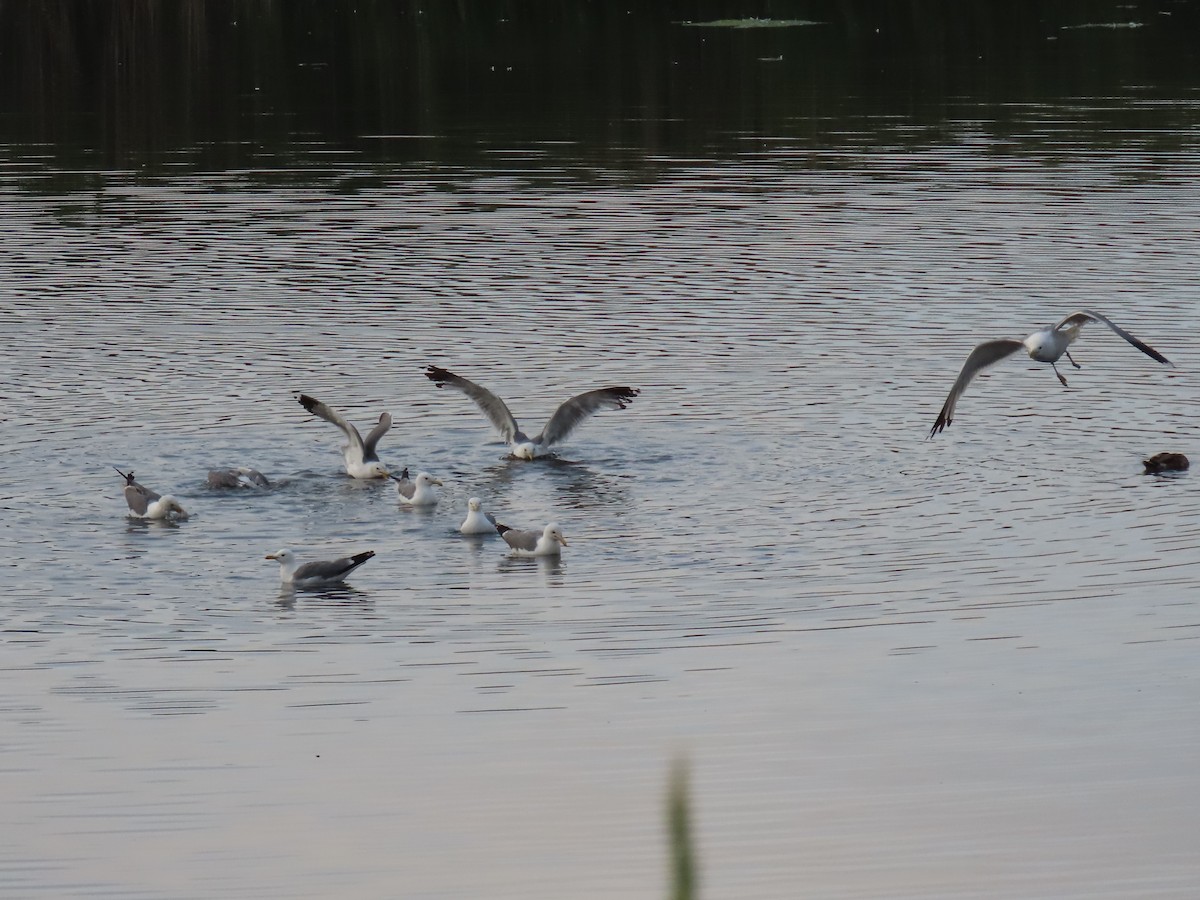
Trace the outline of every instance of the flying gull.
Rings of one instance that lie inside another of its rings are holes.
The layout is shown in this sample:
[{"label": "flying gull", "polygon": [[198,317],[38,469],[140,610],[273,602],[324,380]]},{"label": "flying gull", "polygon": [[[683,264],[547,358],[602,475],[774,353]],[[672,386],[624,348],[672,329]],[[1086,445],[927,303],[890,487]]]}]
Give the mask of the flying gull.
[{"label": "flying gull", "polygon": [[506,404],[490,391],[445,369],[430,365],[424,373],[439,388],[448,385],[460,391],[474,401],[509,444],[511,455],[517,458],[530,459],[547,454],[551,446],[565,439],[584,420],[599,410],[610,409],[624,409],[639,393],[639,389],[627,387],[609,387],[589,391],[571,398],[559,406],[539,434],[531,438],[520,430],[516,421]]},{"label": "flying gull", "polygon": [[233,467],[210,470],[207,475],[207,484],[209,488],[220,489],[228,489],[262,487],[270,487],[270,481],[260,472],[250,467]]},{"label": "flying gull", "polygon": [[413,506],[432,506],[438,502],[438,497],[432,485],[442,486],[442,482],[427,472],[419,472],[415,480],[410,480],[407,467],[398,478],[394,475],[390,476],[396,481],[398,496],[403,503]]},{"label": "flying gull", "polygon": [[468,500],[468,512],[467,516],[460,526],[460,532],[466,535],[475,535],[492,533],[497,530],[494,517],[490,514],[483,512],[481,500],[475,496]]},{"label": "flying gull", "polygon": [[388,412],[381,414],[377,423],[364,440],[357,429],[336,411],[322,402],[304,394],[299,394],[298,401],[307,411],[335,425],[343,431],[349,441],[343,447],[346,471],[350,476],[363,479],[388,477],[388,470],[379,459],[376,449],[378,442],[391,427],[392,419]]},{"label": "flying gull", "polygon": [[300,564],[293,552],[287,549],[281,549],[273,553],[268,554],[263,558],[277,560],[280,564],[280,576],[283,583],[302,588],[316,588],[340,584],[356,569],[374,556],[374,551],[368,551],[329,561],[317,561]]},{"label": "flying gull", "polygon": [[188,514],[175,497],[168,495],[161,495],[136,482],[134,472],[124,473],[116,469],[126,482],[124,493],[131,516],[147,519],[188,519]]},{"label": "flying gull", "polygon": [[515,556],[558,556],[561,552],[561,546],[567,546],[567,542],[558,524],[553,522],[546,525],[542,532],[513,529],[503,524],[496,523],[495,528],[512,550]]},{"label": "flying gull", "polygon": [[1067,385],[1066,379],[1057,369],[1056,362],[1064,355],[1075,368],[1082,368],[1073,359],[1068,350],[1084,325],[1094,322],[1103,324],[1145,354],[1165,365],[1174,365],[1161,354],[1099,313],[1083,310],[1072,314],[1053,326],[1038,331],[1023,340],[1005,339],[987,341],[978,345],[969,355],[930,432],[930,439],[952,423],[957,402],[972,380],[980,371],[1024,349],[1033,360],[1050,364],[1063,387]]}]

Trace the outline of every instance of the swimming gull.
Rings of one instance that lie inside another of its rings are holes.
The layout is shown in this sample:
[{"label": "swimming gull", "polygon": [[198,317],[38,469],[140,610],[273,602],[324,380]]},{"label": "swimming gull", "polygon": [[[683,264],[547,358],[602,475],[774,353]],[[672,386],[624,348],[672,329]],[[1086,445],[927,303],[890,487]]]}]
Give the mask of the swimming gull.
[{"label": "swimming gull", "polygon": [[381,414],[377,423],[364,441],[357,429],[340,414],[322,402],[304,394],[299,394],[298,401],[307,411],[335,425],[345,433],[348,441],[343,447],[346,472],[353,477],[363,479],[388,477],[388,470],[379,459],[376,449],[378,442],[391,427],[392,419],[388,412]]},{"label": "swimming gull", "polygon": [[495,528],[512,550],[515,556],[556,556],[561,554],[561,546],[567,546],[567,542],[558,524],[553,522],[546,525],[542,532],[513,529],[503,524],[497,523]]},{"label": "swimming gull", "polygon": [[131,516],[147,519],[188,519],[188,514],[173,495],[161,495],[147,488],[136,481],[134,472],[125,473],[115,469],[126,481],[124,494]]},{"label": "swimming gull", "polygon": [[606,409],[623,409],[640,393],[638,389],[623,386],[597,389],[574,396],[559,406],[539,434],[531,438],[522,432],[507,405],[492,392],[443,368],[429,365],[424,373],[438,388],[448,385],[460,391],[474,401],[509,444],[511,455],[523,459],[531,459],[548,453],[551,446],[565,439],[582,421],[598,411]]},{"label": "swimming gull", "polygon": [[980,371],[1024,349],[1033,360],[1050,364],[1062,385],[1066,387],[1067,381],[1057,368],[1056,363],[1064,354],[1075,368],[1082,368],[1073,359],[1068,351],[1069,346],[1075,341],[1082,326],[1094,322],[1101,323],[1148,356],[1165,365],[1174,365],[1161,354],[1099,313],[1087,309],[1072,314],[1053,326],[1037,331],[1023,340],[1005,339],[987,341],[978,345],[969,355],[930,432],[930,439],[951,424],[957,402],[972,380]]},{"label": "swimming gull", "polygon": [[483,512],[481,499],[473,497],[468,500],[468,513],[460,528],[460,532],[466,535],[488,534],[496,531],[496,523],[493,515]]},{"label": "swimming gull", "polygon": [[330,586],[340,584],[356,569],[374,556],[374,551],[368,551],[328,561],[317,561],[300,564],[292,550],[281,549],[273,553],[268,554],[263,558],[277,560],[280,564],[280,576],[283,583],[303,588]]},{"label": "swimming gull", "polygon": [[396,481],[398,495],[401,501],[412,506],[434,506],[438,501],[437,493],[433,490],[433,485],[441,486],[443,482],[426,472],[419,472],[415,480],[409,480],[408,468],[405,468],[400,476],[390,476]]},{"label": "swimming gull", "polygon": [[252,468],[239,466],[227,468],[210,470],[207,475],[207,484],[209,488],[220,489],[228,489],[262,487],[270,487],[270,481],[260,472]]}]

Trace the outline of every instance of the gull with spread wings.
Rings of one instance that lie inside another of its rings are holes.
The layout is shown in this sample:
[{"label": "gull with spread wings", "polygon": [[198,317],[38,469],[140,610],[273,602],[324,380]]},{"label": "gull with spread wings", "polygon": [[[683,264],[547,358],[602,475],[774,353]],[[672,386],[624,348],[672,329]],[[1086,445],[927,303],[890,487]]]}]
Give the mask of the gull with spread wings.
[{"label": "gull with spread wings", "polygon": [[952,423],[957,402],[976,375],[982,370],[1024,349],[1032,360],[1050,364],[1063,387],[1067,385],[1065,377],[1058,371],[1056,363],[1064,355],[1075,368],[1082,368],[1071,357],[1068,348],[1075,341],[1084,325],[1097,322],[1106,326],[1137,349],[1159,362],[1168,366],[1173,365],[1167,358],[1099,313],[1087,309],[1072,314],[1055,325],[1038,331],[1023,340],[1009,339],[992,340],[979,344],[969,355],[942,408],[930,432],[930,438],[942,431]]},{"label": "gull with spread wings", "polygon": [[389,477],[389,471],[380,460],[376,449],[380,440],[392,426],[392,417],[386,412],[381,414],[377,423],[364,440],[357,429],[340,414],[324,403],[301,393],[296,399],[310,413],[335,425],[346,435],[347,443],[342,447],[347,474],[362,479]]},{"label": "gull with spread wings", "polygon": [[627,387],[608,387],[589,391],[570,398],[559,406],[540,433],[531,438],[521,431],[513,415],[503,400],[488,390],[443,368],[430,365],[424,373],[437,387],[450,386],[460,391],[473,400],[509,444],[511,456],[527,460],[548,454],[551,446],[563,440],[587,418],[598,411],[608,409],[624,409],[639,393],[639,389]]}]

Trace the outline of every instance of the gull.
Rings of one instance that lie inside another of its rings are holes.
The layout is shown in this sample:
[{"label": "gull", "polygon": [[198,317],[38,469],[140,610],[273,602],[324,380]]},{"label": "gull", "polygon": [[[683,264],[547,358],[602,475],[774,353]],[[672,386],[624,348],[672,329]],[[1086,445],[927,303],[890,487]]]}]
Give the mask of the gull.
[{"label": "gull", "polygon": [[346,472],[353,477],[363,479],[388,477],[388,471],[377,455],[376,448],[379,441],[391,427],[392,419],[387,411],[380,415],[378,422],[364,441],[357,429],[336,411],[322,402],[304,394],[299,394],[298,401],[307,411],[335,425],[344,432],[348,440],[343,448]]},{"label": "gull", "polygon": [[512,457],[529,460],[548,453],[551,446],[565,439],[585,419],[602,409],[624,409],[639,393],[639,389],[627,387],[609,387],[589,391],[571,398],[559,406],[539,434],[531,438],[520,430],[516,421],[506,404],[490,391],[445,369],[430,365],[424,373],[438,388],[448,385],[457,389],[473,400],[509,444]]},{"label": "gull", "polygon": [[510,547],[516,556],[558,556],[561,552],[561,546],[567,546],[567,542],[558,524],[551,522],[545,526],[542,532],[513,529],[500,523],[495,523],[495,529]]},{"label": "gull", "polygon": [[442,486],[442,481],[426,472],[419,472],[414,481],[409,481],[409,469],[405,468],[400,476],[390,475],[397,483],[397,489],[399,497],[402,502],[412,506],[432,506],[438,502],[438,497],[432,485]]},{"label": "gull", "polygon": [[239,466],[228,468],[210,470],[207,475],[207,487],[216,489],[235,488],[270,487],[270,482],[262,473],[252,468]]},{"label": "gull", "polygon": [[173,518],[188,519],[188,514],[175,497],[170,495],[161,495],[136,482],[134,472],[124,473],[117,469],[115,470],[127,481],[123,492],[132,517],[160,520]]},{"label": "gull", "polygon": [[330,586],[340,584],[356,569],[374,556],[374,551],[368,551],[328,561],[317,561],[300,564],[292,551],[288,549],[281,549],[267,555],[263,558],[277,560],[280,564],[280,575],[282,583],[304,588]]},{"label": "gull", "polygon": [[972,380],[981,370],[1002,360],[1022,349],[1035,361],[1049,363],[1063,386],[1067,386],[1066,378],[1057,370],[1056,362],[1064,355],[1076,369],[1082,367],[1073,360],[1068,350],[1084,325],[1095,322],[1101,323],[1142,352],[1159,362],[1169,366],[1173,364],[1158,352],[1099,313],[1083,309],[1065,318],[1056,325],[1039,330],[1023,340],[1005,339],[987,341],[976,346],[969,355],[940,412],[929,436],[933,437],[951,424],[957,402]]},{"label": "gull", "polygon": [[483,512],[481,500],[475,496],[468,500],[468,512],[467,516],[460,526],[460,532],[466,535],[488,534],[497,531],[494,517],[490,514]]}]

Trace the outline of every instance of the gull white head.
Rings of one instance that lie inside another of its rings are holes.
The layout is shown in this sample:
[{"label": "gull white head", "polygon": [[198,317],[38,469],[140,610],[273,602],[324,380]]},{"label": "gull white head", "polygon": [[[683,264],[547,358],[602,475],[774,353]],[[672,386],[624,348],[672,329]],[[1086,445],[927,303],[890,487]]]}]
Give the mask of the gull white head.
[{"label": "gull white head", "polygon": [[354,477],[361,478],[388,478],[390,473],[382,462],[376,461],[362,463],[355,467]]},{"label": "gull white head", "polygon": [[286,582],[291,580],[297,566],[297,562],[294,554],[289,550],[285,548],[266,555],[264,559],[276,560],[280,563],[281,579]]},{"label": "gull white head", "polygon": [[481,499],[473,497],[468,499],[468,508],[470,512],[480,512],[482,507]]},{"label": "gull white head", "polygon": [[1023,342],[1029,356],[1037,361],[1056,361],[1061,354],[1066,345],[1051,329],[1044,329],[1028,336]]},{"label": "gull white head", "polygon": [[512,448],[512,456],[519,459],[531,460],[538,456],[538,447],[531,440],[514,445]]},{"label": "gull white head", "polygon": [[553,522],[546,525],[543,533],[542,540],[538,543],[544,543],[549,547],[555,547],[555,545],[568,546],[568,543],[564,536],[558,523]]}]

